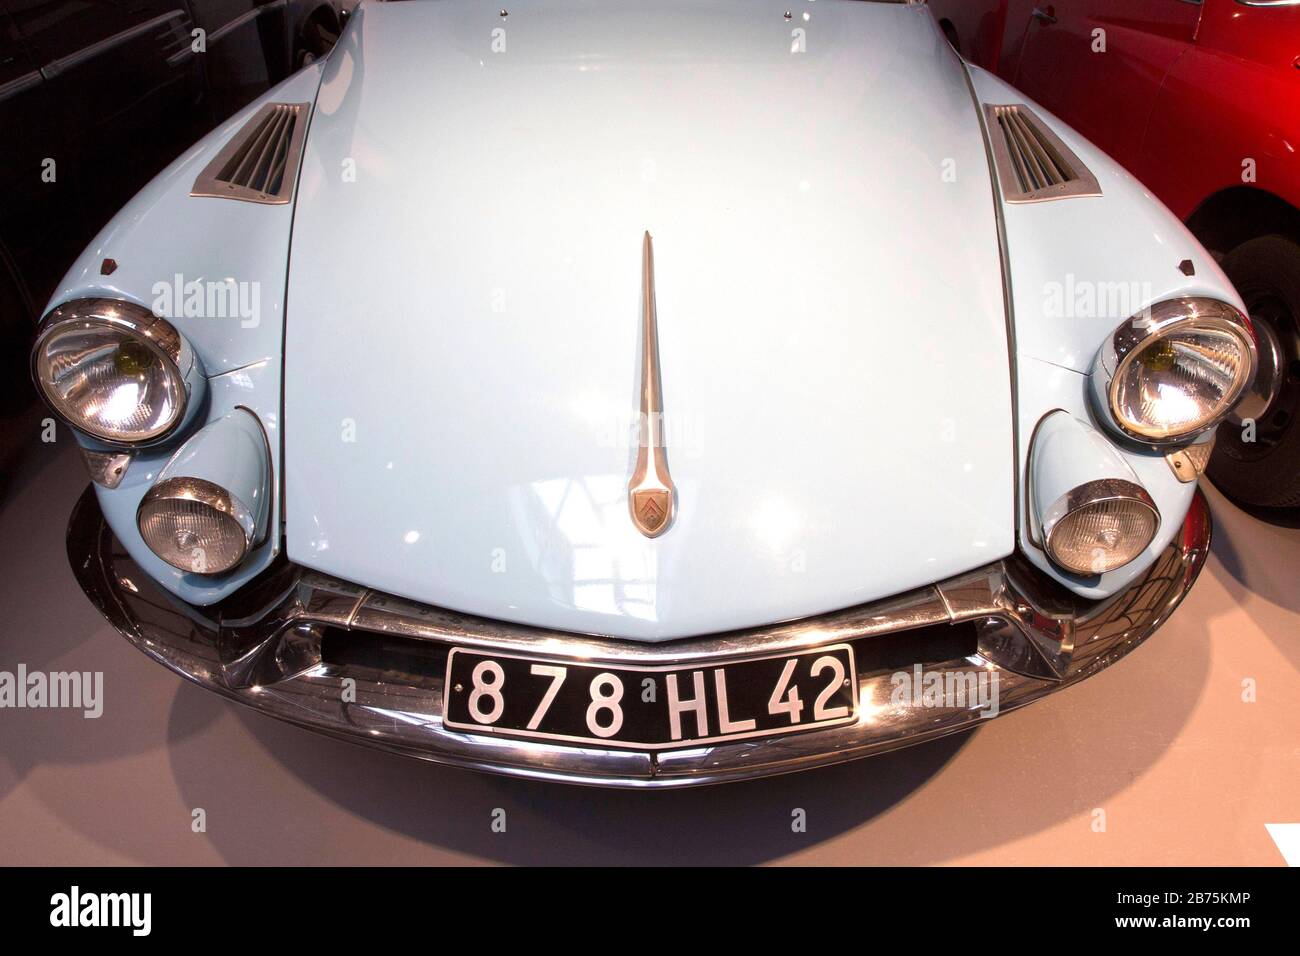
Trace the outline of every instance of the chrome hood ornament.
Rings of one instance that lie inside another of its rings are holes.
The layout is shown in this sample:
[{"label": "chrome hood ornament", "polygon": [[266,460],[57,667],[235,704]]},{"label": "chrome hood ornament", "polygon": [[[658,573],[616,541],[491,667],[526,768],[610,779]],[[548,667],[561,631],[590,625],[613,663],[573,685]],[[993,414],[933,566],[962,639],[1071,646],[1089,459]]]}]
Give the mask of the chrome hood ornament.
[{"label": "chrome hood ornament", "polygon": [[648,231],[644,234],[643,247],[642,378],[638,451],[635,469],[628,488],[630,514],[634,524],[640,532],[648,537],[658,537],[671,525],[675,512],[675,490],[668,469],[662,431],[662,395],[660,378],[654,281],[652,238]]}]

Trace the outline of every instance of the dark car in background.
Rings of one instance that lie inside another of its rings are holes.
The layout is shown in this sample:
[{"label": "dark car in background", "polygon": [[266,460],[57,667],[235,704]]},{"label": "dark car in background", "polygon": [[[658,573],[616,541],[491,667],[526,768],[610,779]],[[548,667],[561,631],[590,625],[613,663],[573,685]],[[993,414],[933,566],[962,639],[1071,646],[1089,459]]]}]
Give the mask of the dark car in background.
[{"label": "dark car in background", "polygon": [[0,243],[0,409],[14,410],[28,398],[27,353],[36,318],[73,257],[119,207],[171,160],[206,131],[302,65],[327,52],[340,34],[344,14],[331,0],[0,0]]}]

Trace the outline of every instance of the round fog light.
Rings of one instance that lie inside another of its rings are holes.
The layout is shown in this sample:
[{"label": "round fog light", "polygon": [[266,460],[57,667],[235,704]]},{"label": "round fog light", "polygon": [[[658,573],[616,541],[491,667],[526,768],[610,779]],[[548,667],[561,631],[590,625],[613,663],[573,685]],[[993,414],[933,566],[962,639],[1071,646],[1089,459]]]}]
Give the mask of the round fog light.
[{"label": "round fog light", "polygon": [[1140,485],[1120,479],[1102,479],[1085,483],[1071,490],[1048,509],[1043,528],[1047,553],[1051,560],[1065,571],[1082,575],[1095,575],[1121,567],[1141,555],[1152,541],[1159,526],[1159,514],[1153,501]]},{"label": "round fog light", "polygon": [[225,489],[211,482],[196,478],[178,477],[159,482],[144,497],[137,512],[137,524],[143,540],[159,558],[179,570],[199,574],[218,574],[234,567],[242,561],[250,546],[254,528],[254,518],[245,506]]}]

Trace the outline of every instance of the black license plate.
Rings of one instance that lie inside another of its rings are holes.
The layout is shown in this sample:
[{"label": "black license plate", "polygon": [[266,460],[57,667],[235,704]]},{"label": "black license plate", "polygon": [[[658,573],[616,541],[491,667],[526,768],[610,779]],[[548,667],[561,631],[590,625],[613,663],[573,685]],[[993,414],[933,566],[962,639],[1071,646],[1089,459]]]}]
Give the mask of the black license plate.
[{"label": "black license plate", "polygon": [[558,660],[457,648],[449,652],[444,693],[444,723],[448,728],[610,747],[667,748],[795,732],[853,722],[857,715],[857,685],[852,648],[846,644],[767,657],[690,666],[628,666]]}]

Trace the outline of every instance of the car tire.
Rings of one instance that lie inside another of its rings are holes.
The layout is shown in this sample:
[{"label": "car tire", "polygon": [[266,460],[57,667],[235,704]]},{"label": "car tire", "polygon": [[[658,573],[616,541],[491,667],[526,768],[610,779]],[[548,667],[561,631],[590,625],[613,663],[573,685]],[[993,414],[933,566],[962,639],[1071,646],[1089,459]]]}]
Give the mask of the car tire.
[{"label": "car tire", "polygon": [[1281,362],[1279,391],[1264,413],[1255,420],[1253,436],[1244,423],[1229,421],[1220,426],[1216,447],[1208,469],[1208,476],[1221,491],[1241,504],[1263,508],[1285,508],[1300,505],[1300,366],[1300,244],[1285,235],[1272,235],[1249,240],[1230,251],[1222,265],[1243,299],[1254,325],[1267,325],[1278,340]]}]

